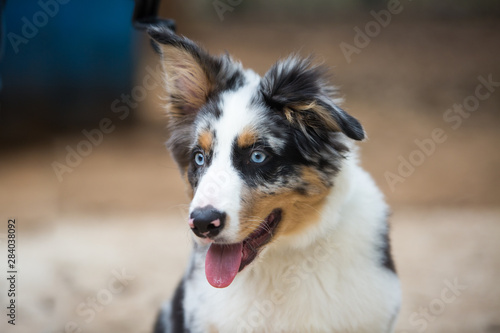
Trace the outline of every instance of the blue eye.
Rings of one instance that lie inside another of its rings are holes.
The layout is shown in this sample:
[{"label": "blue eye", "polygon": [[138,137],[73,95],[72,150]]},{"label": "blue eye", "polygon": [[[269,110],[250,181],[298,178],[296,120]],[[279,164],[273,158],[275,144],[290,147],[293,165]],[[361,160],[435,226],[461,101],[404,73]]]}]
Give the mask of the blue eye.
[{"label": "blue eye", "polygon": [[197,153],[194,158],[195,162],[198,166],[203,166],[205,162],[205,156],[201,153]]},{"label": "blue eye", "polygon": [[259,163],[263,163],[266,160],[267,156],[266,154],[260,151],[253,151],[250,158],[251,162],[259,164]]}]

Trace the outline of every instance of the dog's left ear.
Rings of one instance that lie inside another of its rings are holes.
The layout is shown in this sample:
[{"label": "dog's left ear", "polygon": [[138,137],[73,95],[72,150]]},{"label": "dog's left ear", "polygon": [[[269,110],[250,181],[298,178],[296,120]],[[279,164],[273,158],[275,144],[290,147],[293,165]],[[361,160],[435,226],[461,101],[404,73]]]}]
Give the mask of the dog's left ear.
[{"label": "dog's left ear", "polygon": [[327,71],[324,67],[312,64],[311,58],[301,59],[293,56],[277,63],[266,73],[261,82],[261,92],[267,105],[281,114],[289,123],[305,132],[323,130],[342,132],[350,138],[356,140],[361,140],[365,139],[365,133],[359,121],[348,114],[335,104],[335,89],[330,86],[327,79]]}]

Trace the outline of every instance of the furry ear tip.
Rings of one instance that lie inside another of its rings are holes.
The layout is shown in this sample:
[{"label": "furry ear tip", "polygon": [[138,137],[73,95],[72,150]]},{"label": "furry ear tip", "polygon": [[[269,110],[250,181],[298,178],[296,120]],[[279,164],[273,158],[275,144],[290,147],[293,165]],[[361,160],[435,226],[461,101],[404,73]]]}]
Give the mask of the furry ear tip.
[{"label": "furry ear tip", "polygon": [[353,119],[350,120],[351,124],[347,127],[343,129],[344,133],[350,138],[357,141],[362,141],[366,138],[366,134],[363,128],[359,122],[353,118]]},{"label": "furry ear tip", "polygon": [[155,41],[161,44],[170,44],[174,42],[180,38],[179,36],[175,34],[175,32],[166,26],[164,25],[151,25],[147,30],[148,35]]},{"label": "furry ear tip", "polygon": [[352,136],[353,139],[358,141],[362,141],[366,139],[366,134],[364,130],[362,129],[358,130],[357,130],[354,136]]}]

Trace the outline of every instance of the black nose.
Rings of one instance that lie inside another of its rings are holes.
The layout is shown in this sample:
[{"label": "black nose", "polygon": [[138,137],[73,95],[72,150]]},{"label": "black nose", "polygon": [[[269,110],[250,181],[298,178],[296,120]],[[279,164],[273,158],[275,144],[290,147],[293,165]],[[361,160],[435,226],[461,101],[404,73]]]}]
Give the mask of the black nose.
[{"label": "black nose", "polygon": [[213,206],[209,205],[202,208],[197,208],[191,213],[190,218],[190,225],[192,230],[198,237],[205,238],[212,238],[219,234],[219,232],[224,228],[226,214],[217,210]]}]

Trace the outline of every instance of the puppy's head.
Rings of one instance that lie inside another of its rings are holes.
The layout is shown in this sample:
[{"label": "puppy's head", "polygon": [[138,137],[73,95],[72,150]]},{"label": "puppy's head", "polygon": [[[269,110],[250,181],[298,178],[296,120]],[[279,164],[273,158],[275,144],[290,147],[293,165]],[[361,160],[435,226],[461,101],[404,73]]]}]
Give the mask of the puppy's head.
[{"label": "puppy's head", "polygon": [[215,287],[227,287],[237,274],[254,260],[261,249],[277,238],[293,235],[313,226],[319,219],[319,211],[334,183],[334,179],[342,164],[343,156],[348,150],[348,139],[363,140],[364,132],[359,122],[336,105],[335,90],[328,85],[325,68],[312,64],[310,59],[289,58],[275,64],[262,78],[250,70],[245,70],[228,56],[212,56],[188,39],[178,36],[163,28],[154,28],[149,31],[162,58],[165,75],[170,133],[168,145],[188,184],[192,198],[188,222],[197,242],[210,245],[207,255],[205,268],[208,281]]}]

